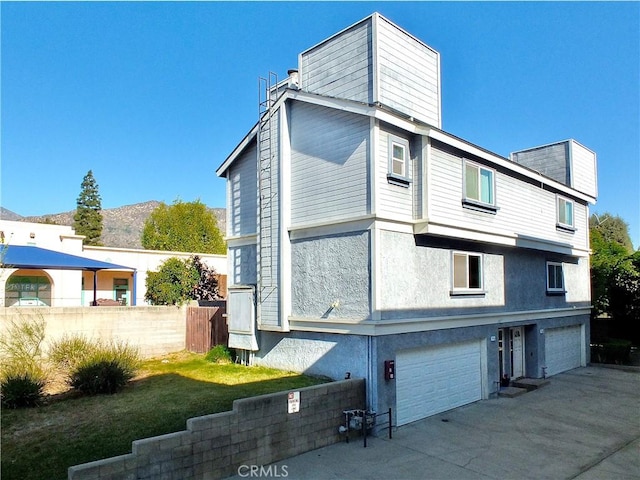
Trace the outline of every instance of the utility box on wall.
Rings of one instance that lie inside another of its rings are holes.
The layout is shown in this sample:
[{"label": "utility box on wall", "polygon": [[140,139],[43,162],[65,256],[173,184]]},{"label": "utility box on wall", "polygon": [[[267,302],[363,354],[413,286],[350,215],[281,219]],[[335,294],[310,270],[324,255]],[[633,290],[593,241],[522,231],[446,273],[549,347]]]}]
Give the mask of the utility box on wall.
[{"label": "utility box on wall", "polygon": [[393,380],[395,377],[395,361],[393,360],[385,360],[384,362],[385,376],[385,380]]}]

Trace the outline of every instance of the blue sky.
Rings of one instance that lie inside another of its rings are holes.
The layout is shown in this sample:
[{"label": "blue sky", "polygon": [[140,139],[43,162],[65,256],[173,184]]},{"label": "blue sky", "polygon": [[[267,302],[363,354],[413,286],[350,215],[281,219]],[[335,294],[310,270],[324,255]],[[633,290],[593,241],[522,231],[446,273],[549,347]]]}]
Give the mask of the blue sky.
[{"label": "blue sky", "polygon": [[443,129],[505,157],[516,150],[572,138],[598,153],[599,201],[592,211],[618,214],[629,223],[634,246],[640,246],[640,2],[522,2],[359,2],[138,2],[126,3],[62,2],[1,2],[1,132],[0,205],[23,216],[74,210],[83,177],[91,168],[99,185],[103,209],[146,201],[200,200],[212,207],[225,207],[225,185],[214,172],[258,118],[258,77],[274,71],[283,79],[288,69],[297,67],[297,54],[376,10],[441,53]]}]

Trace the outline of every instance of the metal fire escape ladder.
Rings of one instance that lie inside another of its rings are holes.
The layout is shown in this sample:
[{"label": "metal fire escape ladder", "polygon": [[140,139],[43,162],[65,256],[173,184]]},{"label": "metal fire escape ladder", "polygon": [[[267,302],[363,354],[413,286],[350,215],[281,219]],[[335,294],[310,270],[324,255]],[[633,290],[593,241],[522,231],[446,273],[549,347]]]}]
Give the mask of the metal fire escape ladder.
[{"label": "metal fire escape ladder", "polygon": [[275,113],[273,108],[277,97],[277,87],[278,81],[276,73],[270,72],[267,77],[259,77],[259,112],[258,135],[258,240],[257,246],[258,266],[257,278],[258,284],[257,294],[258,314],[258,321],[261,321],[261,306],[276,290],[277,286],[274,277],[274,261],[277,262],[277,237],[274,242],[274,235],[278,235],[277,223],[277,217],[274,205],[274,199],[277,194],[278,179],[274,177],[274,165],[278,161],[277,142],[277,129]]}]

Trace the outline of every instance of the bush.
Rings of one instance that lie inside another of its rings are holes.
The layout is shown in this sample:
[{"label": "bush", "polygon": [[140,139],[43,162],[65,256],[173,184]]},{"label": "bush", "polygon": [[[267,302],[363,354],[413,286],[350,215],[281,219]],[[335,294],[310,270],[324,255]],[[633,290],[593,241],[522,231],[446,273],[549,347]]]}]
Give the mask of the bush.
[{"label": "bush", "polygon": [[6,330],[0,338],[0,356],[4,367],[8,364],[13,365],[23,365],[28,369],[32,368],[40,363],[42,351],[41,347],[44,341],[46,322],[42,316],[37,316],[34,318],[25,318],[21,317],[20,320],[11,320]]},{"label": "bush", "polygon": [[52,342],[48,351],[48,359],[53,365],[63,370],[69,370],[78,366],[81,362],[89,357],[97,348],[96,342],[92,342],[82,335],[70,336],[66,335],[59,340]]},{"label": "bush", "polygon": [[205,359],[213,363],[232,363],[232,355],[229,349],[224,345],[217,345],[210,350],[205,356]]},{"label": "bush", "polygon": [[70,382],[72,387],[83,393],[90,395],[103,394],[112,394],[120,391],[133,376],[133,373],[115,360],[87,360],[80,365],[72,372]]},{"label": "bush", "polygon": [[[82,353],[82,349],[74,350],[70,348],[73,354],[77,354],[76,358],[80,358],[77,364],[73,365],[70,372],[69,380],[72,387],[83,393],[92,395],[106,393],[111,394],[120,391],[135,375],[140,363],[138,349],[123,342],[116,342],[104,343],[98,342],[88,344],[86,353]],[[66,346],[81,346],[81,341],[76,342],[68,342]],[[61,347],[60,352],[64,353],[65,349]]]},{"label": "bush", "polygon": [[42,374],[34,371],[19,371],[7,372],[0,383],[0,391],[1,403],[3,407],[12,409],[37,406],[40,402],[43,395],[43,390],[45,385],[45,381]]},{"label": "bush", "polygon": [[591,353],[592,361],[598,363],[629,365],[631,362],[631,341],[615,339],[609,339],[601,344],[591,345]]}]

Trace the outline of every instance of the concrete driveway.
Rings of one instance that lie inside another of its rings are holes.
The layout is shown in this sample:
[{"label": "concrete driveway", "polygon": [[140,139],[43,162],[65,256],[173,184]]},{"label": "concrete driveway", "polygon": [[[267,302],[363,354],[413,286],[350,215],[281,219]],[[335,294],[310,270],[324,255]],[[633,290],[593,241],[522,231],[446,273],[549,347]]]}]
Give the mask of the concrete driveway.
[{"label": "concrete driveway", "polygon": [[[364,449],[362,439],[352,439],[350,443],[339,443],[284,460],[262,470],[260,476],[285,478],[293,480],[355,479],[447,479],[548,479],[611,480],[640,479],[640,370],[632,371],[598,367],[588,367],[553,376],[547,386],[514,398],[491,398],[395,429],[391,441],[385,437],[367,438],[368,447]],[[249,478],[249,470],[243,470],[234,479]]]}]

